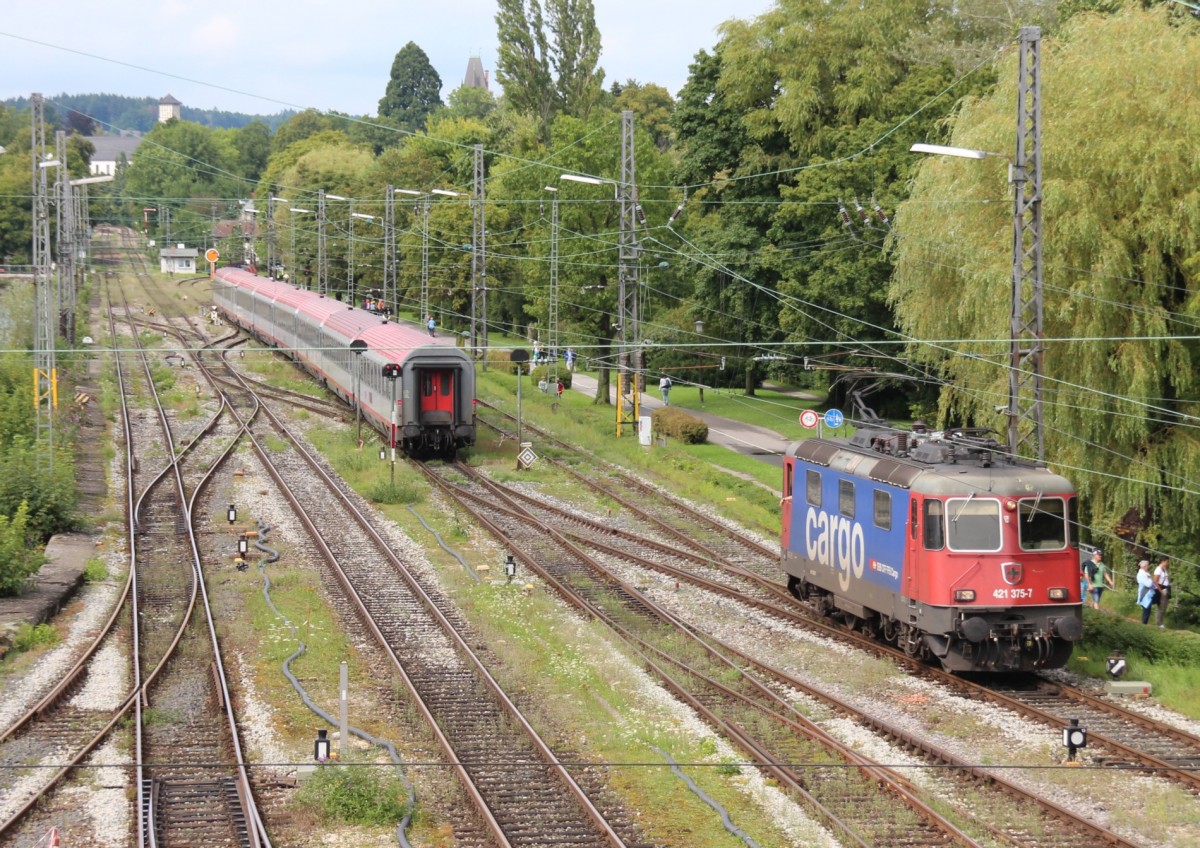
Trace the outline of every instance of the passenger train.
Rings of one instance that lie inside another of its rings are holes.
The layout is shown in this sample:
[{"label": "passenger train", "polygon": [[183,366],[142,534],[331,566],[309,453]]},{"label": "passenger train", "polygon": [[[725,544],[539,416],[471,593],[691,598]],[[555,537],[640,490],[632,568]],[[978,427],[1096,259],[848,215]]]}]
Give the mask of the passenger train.
[{"label": "passenger train", "polygon": [[256,275],[237,268],[219,268],[215,273],[212,300],[223,316],[267,344],[278,347],[348,403],[359,408],[366,421],[386,435],[391,446],[416,457],[450,456],[475,443],[475,373],[472,359],[449,338],[432,338],[423,328],[392,322],[383,316],[295,286]]},{"label": "passenger train", "polygon": [[1001,445],[981,431],[930,432],[919,426],[908,432],[880,426],[862,428],[850,439],[811,438],[792,443],[785,454],[780,549],[790,592],[852,628],[858,627],[905,650],[910,656],[936,661],[953,672],[1023,671],[1064,666],[1083,630],[1075,492],[1069,481],[1044,467],[1012,460]]}]

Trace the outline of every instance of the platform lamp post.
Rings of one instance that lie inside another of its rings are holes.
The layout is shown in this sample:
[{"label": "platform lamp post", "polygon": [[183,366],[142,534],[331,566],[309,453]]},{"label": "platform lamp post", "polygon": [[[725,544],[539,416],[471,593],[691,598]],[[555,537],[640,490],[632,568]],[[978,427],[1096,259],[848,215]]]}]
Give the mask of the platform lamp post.
[{"label": "platform lamp post", "polygon": [[389,438],[390,448],[390,462],[391,466],[390,485],[394,490],[395,480],[396,446],[398,429],[396,395],[396,381],[401,375],[402,366],[397,363],[386,363],[382,369],[382,376],[390,382],[391,393],[390,432]]},{"label": "platform lamp post", "polygon": [[362,445],[361,428],[362,417],[361,412],[361,356],[368,348],[368,343],[360,338],[351,341],[349,347],[354,356],[355,369],[354,374],[355,386],[354,391],[355,413],[356,411],[357,444],[360,449]]}]

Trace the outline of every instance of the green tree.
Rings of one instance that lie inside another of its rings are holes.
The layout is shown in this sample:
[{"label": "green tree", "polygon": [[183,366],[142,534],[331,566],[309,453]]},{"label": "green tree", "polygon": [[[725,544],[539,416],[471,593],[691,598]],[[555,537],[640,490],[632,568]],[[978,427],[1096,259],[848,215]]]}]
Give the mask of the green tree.
[{"label": "green tree", "polygon": [[158,125],[145,136],[136,156],[128,169],[126,191],[129,195],[151,202],[161,198],[230,198],[248,193],[246,186],[236,175],[236,151],[213,130],[187,121],[172,120]]},{"label": "green tree", "polygon": [[[928,62],[903,52],[914,34],[927,24],[928,5],[922,0],[886,0],[864,16],[858,3],[797,0],[779,5],[753,21],[728,21],[714,58],[701,54],[676,109],[675,123],[684,178],[699,185],[691,196],[706,204],[685,226],[709,233],[715,242],[697,242],[710,254],[722,243],[746,258],[743,266],[698,271],[697,282],[708,286],[701,305],[724,317],[727,305],[711,298],[733,285],[753,288],[730,302],[752,312],[737,315],[737,326],[748,344],[792,340],[798,343],[825,342],[829,351],[842,351],[850,343],[889,337],[893,323],[885,292],[892,266],[882,248],[886,230],[877,219],[861,220],[854,209],[855,196],[867,204],[873,195],[887,208],[906,193],[905,182],[915,165],[907,147],[931,133],[936,122],[954,109],[953,98],[938,96],[956,79],[951,61]],[[988,85],[990,76],[977,74],[958,84],[956,94]],[[748,348],[745,384],[752,390],[757,372]],[[848,221],[838,212],[842,200],[854,219]],[[724,229],[707,219],[718,213]]]},{"label": "green tree", "polygon": [[601,98],[604,72],[598,68],[601,40],[591,0],[546,0],[544,8],[540,0],[499,0],[496,18],[500,46],[495,75],[515,109],[537,117],[541,140],[548,141],[554,116],[562,113],[586,119]]},{"label": "green tree", "polygon": [[380,116],[396,119],[401,125],[411,130],[423,129],[427,118],[434,110],[443,105],[440,96],[442,81],[430,63],[427,54],[411,40],[395,56],[386,90],[378,109]]},{"label": "green tree", "polygon": [[321,132],[338,128],[338,121],[314,109],[308,109],[294,115],[282,124],[276,132],[272,142],[272,154],[277,154],[285,150],[290,145]]},{"label": "green tree", "polygon": [[674,102],[666,88],[656,84],[642,84],[630,79],[620,90],[613,102],[613,108],[618,111],[631,110],[638,124],[647,128],[660,150],[667,150],[671,144],[671,118],[674,107]]},{"label": "green tree", "polygon": [[[1042,45],[1043,182],[1045,335],[1047,343],[1044,370],[1046,453],[1080,489],[1084,521],[1099,533],[1116,532],[1154,545],[1169,526],[1174,540],[1190,538],[1194,562],[1200,503],[1194,495],[1200,475],[1200,453],[1195,436],[1200,348],[1195,341],[1200,307],[1200,157],[1196,156],[1200,111],[1183,107],[1181,98],[1200,78],[1200,56],[1195,25],[1171,26],[1172,9],[1130,7],[1107,18],[1088,13],[1069,20],[1061,39]],[[896,272],[890,295],[904,332],[917,339],[1006,339],[1009,334],[1012,203],[993,202],[1004,195],[1005,174],[1001,163],[923,159],[911,198],[897,213]],[[953,345],[915,344],[909,354],[939,370],[951,384],[941,396],[942,420],[1000,427],[1006,422],[994,410],[1007,400],[1007,344],[982,342]],[[1013,98],[1017,89],[1017,57],[1009,55],[994,94],[967,102],[952,122],[949,144],[1001,152],[1014,146]]]},{"label": "green tree", "polygon": [[234,132],[233,143],[237,153],[239,174],[247,180],[256,183],[267,166],[271,150],[271,130],[262,120],[256,120]]},{"label": "green tree", "polygon": [[497,105],[495,96],[487,89],[471,86],[461,86],[450,93],[448,100],[448,110],[453,117],[466,118],[484,119],[496,109]]}]

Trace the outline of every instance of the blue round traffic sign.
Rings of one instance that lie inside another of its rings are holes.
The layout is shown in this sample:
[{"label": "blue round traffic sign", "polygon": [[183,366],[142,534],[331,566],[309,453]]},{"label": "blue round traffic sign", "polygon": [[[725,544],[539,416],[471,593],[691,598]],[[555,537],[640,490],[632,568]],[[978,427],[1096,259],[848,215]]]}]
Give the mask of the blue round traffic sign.
[{"label": "blue round traffic sign", "polygon": [[825,426],[835,429],[841,427],[844,422],[844,417],[842,412],[837,409],[831,409],[826,411],[824,418],[824,422]]}]

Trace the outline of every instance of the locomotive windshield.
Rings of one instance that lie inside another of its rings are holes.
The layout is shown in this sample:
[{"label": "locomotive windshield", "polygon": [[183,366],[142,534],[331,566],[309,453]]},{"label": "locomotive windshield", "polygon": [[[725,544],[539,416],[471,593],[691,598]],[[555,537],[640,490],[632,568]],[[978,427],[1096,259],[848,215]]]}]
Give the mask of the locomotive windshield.
[{"label": "locomotive windshield", "polygon": [[1067,543],[1066,505],[1062,498],[1021,498],[1018,506],[1020,547],[1024,550],[1055,550],[1064,548]]},{"label": "locomotive windshield", "polygon": [[1000,502],[994,499],[962,498],[953,498],[948,500],[946,505],[947,527],[947,540],[950,549],[956,551],[998,551],[1001,545]]}]

